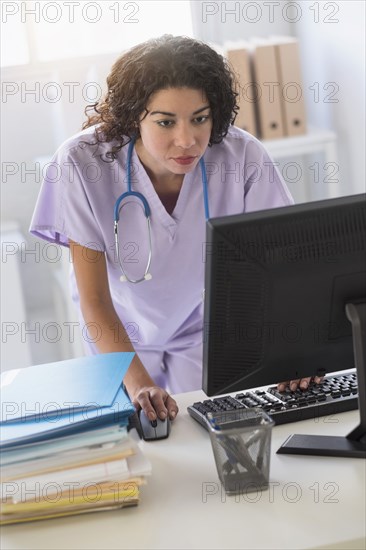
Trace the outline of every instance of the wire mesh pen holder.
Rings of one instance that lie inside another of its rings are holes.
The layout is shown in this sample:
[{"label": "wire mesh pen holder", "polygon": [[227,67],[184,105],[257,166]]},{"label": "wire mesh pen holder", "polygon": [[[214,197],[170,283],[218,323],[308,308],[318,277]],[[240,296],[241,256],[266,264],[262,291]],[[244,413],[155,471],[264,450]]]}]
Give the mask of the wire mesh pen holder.
[{"label": "wire mesh pen holder", "polygon": [[269,480],[271,436],[274,422],[265,412],[258,408],[236,410],[224,412],[209,413],[207,416],[212,447],[218,474],[226,494],[239,494],[262,490],[268,488]]}]

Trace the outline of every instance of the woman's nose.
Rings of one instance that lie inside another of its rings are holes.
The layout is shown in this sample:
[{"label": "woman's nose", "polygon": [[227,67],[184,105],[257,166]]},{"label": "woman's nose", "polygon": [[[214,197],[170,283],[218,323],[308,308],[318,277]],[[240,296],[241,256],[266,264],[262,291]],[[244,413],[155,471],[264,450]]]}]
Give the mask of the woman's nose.
[{"label": "woman's nose", "polygon": [[190,128],[184,125],[183,125],[176,129],[175,140],[175,145],[184,149],[188,149],[192,147],[195,143],[195,138],[193,129]]}]

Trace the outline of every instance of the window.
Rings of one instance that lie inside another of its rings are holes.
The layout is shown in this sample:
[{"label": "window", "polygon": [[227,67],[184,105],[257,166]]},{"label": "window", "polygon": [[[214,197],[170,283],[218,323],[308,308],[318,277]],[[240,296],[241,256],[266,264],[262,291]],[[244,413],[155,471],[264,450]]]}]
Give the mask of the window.
[{"label": "window", "polygon": [[84,0],[79,1],[29,2],[1,2],[2,46],[1,66],[7,66],[43,62],[117,52],[117,54],[142,41],[166,33],[193,36],[190,2],[185,0],[161,1],[103,1],[95,2]]},{"label": "window", "polygon": [[27,34],[25,25],[21,23],[20,19],[10,19],[6,20],[4,13],[2,13],[1,26],[1,66],[23,65],[29,63],[30,60],[29,55],[29,50],[27,38]]}]

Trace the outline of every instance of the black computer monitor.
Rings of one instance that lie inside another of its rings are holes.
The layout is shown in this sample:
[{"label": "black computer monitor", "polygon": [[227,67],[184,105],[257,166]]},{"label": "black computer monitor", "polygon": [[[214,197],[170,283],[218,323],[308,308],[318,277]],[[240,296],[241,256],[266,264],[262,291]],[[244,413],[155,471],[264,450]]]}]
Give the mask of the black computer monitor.
[{"label": "black computer monitor", "polygon": [[366,194],[356,195],[243,214],[210,219],[207,223],[204,327],[203,368],[203,389],[209,396],[232,392],[278,382],[329,373],[354,367],[356,358],[363,437],[366,429],[365,391],[366,293]]}]

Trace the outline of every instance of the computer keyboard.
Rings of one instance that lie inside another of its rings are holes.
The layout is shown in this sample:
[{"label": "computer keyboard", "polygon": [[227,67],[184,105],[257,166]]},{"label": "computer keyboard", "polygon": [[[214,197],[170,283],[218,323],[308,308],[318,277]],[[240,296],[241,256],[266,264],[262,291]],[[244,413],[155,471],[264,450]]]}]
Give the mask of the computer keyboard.
[{"label": "computer keyboard", "polygon": [[355,369],[346,373],[328,376],[319,384],[311,383],[307,390],[298,389],[294,391],[287,389],[283,392],[279,392],[276,386],[270,386],[267,390],[257,389],[242,392],[232,396],[222,396],[195,403],[187,408],[190,415],[208,430],[207,412],[223,412],[231,410],[259,407],[268,413],[277,425],[334,414],[351,410],[358,409],[358,396],[357,377]]}]

